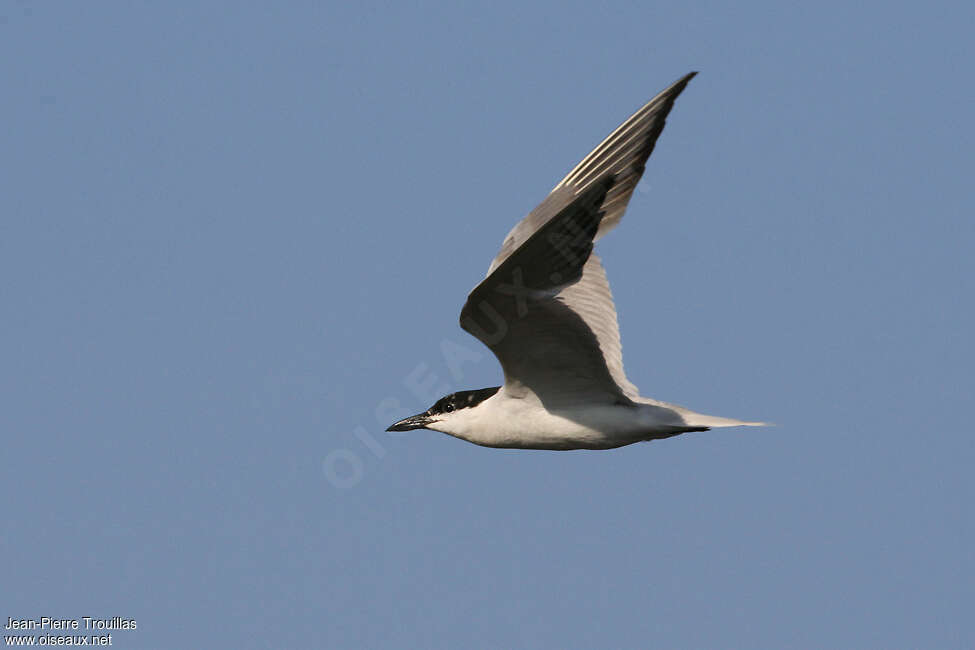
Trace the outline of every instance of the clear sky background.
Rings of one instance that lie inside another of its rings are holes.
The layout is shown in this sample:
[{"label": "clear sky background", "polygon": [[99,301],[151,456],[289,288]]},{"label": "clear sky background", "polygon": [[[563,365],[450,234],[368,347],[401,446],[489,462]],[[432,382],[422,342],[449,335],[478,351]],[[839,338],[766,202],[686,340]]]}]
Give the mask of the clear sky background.
[{"label": "clear sky background", "polygon": [[[0,538],[0,617],[134,617],[139,629],[114,635],[118,648],[639,648],[971,648],[975,643],[973,352],[975,273],[973,83],[975,9],[971,3],[546,3],[534,5],[299,3],[5,3],[0,10],[0,352],[3,517]],[[481,279],[506,232],[594,145],[654,94],[691,69],[701,71],[678,100],[621,227],[598,244],[616,295],[628,374],[645,394],[714,414],[776,422],[775,428],[718,430],[604,452],[530,452],[483,449],[431,431],[385,434],[387,424],[452,390],[498,385],[501,371],[490,353],[456,324],[466,293]]]}]

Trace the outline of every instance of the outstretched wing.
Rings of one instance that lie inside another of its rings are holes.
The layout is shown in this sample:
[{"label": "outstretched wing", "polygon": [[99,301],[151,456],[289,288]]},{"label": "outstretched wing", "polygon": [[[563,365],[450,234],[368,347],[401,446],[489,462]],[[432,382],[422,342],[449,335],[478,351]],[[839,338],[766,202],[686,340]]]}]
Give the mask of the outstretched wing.
[{"label": "outstretched wing", "polygon": [[592,254],[593,242],[620,220],[674,101],[695,73],[690,73],[655,97],[617,129],[565,177],[542,202],[508,234],[485,279],[471,293],[461,313],[461,326],[488,346],[497,357],[505,373],[505,391],[515,394],[527,388],[546,403],[606,402],[629,403],[639,392],[625,377],[616,313],[606,276],[598,257]]},{"label": "outstretched wing", "polygon": [[[613,178],[609,176],[594,184],[562,209],[472,291],[461,313],[460,325],[491,348],[504,369],[506,392],[517,395],[527,388],[547,404],[587,402],[629,402],[615,378],[603,349],[613,349],[611,340],[601,344],[600,335],[618,338],[615,313],[599,314],[609,296],[608,289],[597,258],[591,255],[594,237],[602,217],[599,207],[613,186]],[[601,280],[605,293],[591,291]]]},{"label": "outstretched wing", "polygon": [[599,178],[608,174],[615,176],[616,184],[606,198],[602,207],[604,214],[595,239],[603,236],[620,221],[630,198],[645,168],[645,164],[654,147],[676,98],[697,73],[691,72],[654,97],[606,138],[553,188],[549,196],[515,226],[504,239],[501,249],[489,267],[488,275],[556,213],[556,208],[588,187]]}]

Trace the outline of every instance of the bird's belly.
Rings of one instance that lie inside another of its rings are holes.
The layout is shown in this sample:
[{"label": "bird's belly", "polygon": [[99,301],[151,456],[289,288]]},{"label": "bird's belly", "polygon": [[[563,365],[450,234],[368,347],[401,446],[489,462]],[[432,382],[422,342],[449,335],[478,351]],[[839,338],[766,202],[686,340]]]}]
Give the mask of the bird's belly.
[{"label": "bird's belly", "polygon": [[650,412],[640,407],[613,405],[591,405],[547,410],[535,404],[519,405],[516,400],[509,400],[503,411],[503,417],[492,417],[488,426],[478,427],[462,437],[482,446],[509,448],[561,450],[582,449],[609,449],[652,438],[656,435],[672,431],[673,427],[662,422]]}]

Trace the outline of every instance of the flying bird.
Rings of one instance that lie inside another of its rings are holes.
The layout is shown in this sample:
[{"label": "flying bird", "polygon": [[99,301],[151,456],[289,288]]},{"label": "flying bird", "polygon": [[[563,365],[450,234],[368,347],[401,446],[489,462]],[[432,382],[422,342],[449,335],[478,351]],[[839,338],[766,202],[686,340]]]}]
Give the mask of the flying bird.
[{"label": "flying bird", "polygon": [[553,450],[606,449],[720,427],[765,424],[701,414],[680,406],[642,396],[624,373],[616,311],[601,260],[593,252],[593,243],[619,223],[676,99],[696,73],[691,72],[654,97],[607,137],[554,187],[548,196],[508,233],[484,280],[471,291],[460,315],[460,326],[489,347],[503,367],[504,386],[455,392],[440,399],[424,412],[393,423],[387,431],[404,431],[426,427],[485,447]]}]

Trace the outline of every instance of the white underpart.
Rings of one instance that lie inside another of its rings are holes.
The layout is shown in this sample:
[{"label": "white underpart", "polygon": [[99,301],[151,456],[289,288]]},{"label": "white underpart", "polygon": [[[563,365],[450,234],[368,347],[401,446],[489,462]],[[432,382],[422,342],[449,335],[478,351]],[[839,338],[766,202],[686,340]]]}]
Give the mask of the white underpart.
[{"label": "white underpart", "polygon": [[657,402],[640,404],[635,407],[609,404],[583,404],[548,409],[532,394],[522,397],[510,397],[503,388],[498,393],[473,408],[465,408],[438,416],[439,420],[426,427],[482,446],[508,448],[566,450],[571,449],[607,449],[665,437],[696,427],[754,426],[763,424],[698,414],[681,407]]}]

